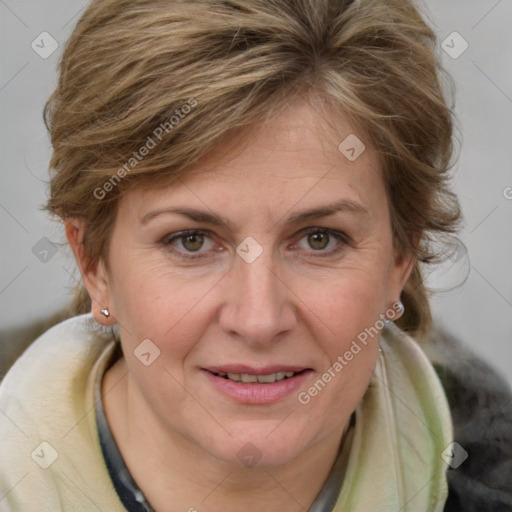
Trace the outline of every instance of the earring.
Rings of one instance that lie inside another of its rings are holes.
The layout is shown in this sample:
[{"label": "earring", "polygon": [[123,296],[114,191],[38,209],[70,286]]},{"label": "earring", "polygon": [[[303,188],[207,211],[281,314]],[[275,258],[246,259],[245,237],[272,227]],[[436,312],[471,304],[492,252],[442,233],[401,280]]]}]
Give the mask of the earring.
[{"label": "earring", "polygon": [[396,313],[397,315],[395,319],[402,317],[405,311],[405,308],[401,300],[398,300],[397,303],[396,302],[394,306],[396,309]]},{"label": "earring", "polygon": [[405,311],[405,308],[401,300],[399,300],[393,304],[392,308],[390,308],[386,311],[384,321],[386,323],[391,323],[397,320],[402,317]]},{"label": "earring", "polygon": [[101,312],[104,316],[108,318],[110,316],[110,312],[109,312],[108,308],[105,308],[101,310]]}]

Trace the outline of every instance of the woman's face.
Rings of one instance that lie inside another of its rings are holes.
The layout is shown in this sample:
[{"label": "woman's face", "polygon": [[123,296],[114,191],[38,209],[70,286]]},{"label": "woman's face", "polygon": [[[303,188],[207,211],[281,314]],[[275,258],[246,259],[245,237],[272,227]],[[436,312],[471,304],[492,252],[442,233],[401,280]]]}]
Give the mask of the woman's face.
[{"label": "woman's face", "polygon": [[122,197],[111,238],[108,273],[102,264],[89,282],[93,294],[119,323],[131,394],[138,411],[177,439],[182,439],[222,460],[239,464],[251,461],[270,465],[287,463],[320,441],[339,436],[367,387],[378,357],[378,336],[364,338],[365,329],[382,326],[382,316],[397,300],[410,268],[410,261],[400,260],[394,255],[386,194],[379,164],[369,142],[365,140],[366,150],[351,162],[361,148],[352,137],[340,150],[337,146],[355,131],[339,117],[334,129],[306,104],[294,104],[268,125],[251,133],[235,153],[212,153],[195,166],[196,171],[170,187],[149,191],[134,189]]}]

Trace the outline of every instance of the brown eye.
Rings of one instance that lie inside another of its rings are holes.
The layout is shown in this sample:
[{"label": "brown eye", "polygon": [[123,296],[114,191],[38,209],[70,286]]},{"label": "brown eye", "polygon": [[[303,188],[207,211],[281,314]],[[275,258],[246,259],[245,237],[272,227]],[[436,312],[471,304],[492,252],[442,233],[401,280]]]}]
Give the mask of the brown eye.
[{"label": "brown eye", "polygon": [[307,229],[299,241],[294,244],[294,248],[312,254],[311,250],[315,256],[335,256],[343,251],[349,243],[349,238],[345,233],[334,230],[323,228],[313,227]]},{"label": "brown eye", "polygon": [[184,258],[195,258],[212,256],[212,250],[216,251],[220,251],[220,248],[215,248],[215,245],[208,233],[203,231],[193,230],[190,230],[165,236],[161,241],[161,244],[167,249]]},{"label": "brown eye", "polygon": [[326,232],[318,231],[308,234],[307,237],[308,243],[312,249],[316,250],[320,250],[324,249],[328,246],[330,239],[330,235]]},{"label": "brown eye", "polygon": [[204,240],[204,236],[200,234],[188,234],[181,237],[183,247],[188,251],[193,252],[199,250],[203,246]]}]

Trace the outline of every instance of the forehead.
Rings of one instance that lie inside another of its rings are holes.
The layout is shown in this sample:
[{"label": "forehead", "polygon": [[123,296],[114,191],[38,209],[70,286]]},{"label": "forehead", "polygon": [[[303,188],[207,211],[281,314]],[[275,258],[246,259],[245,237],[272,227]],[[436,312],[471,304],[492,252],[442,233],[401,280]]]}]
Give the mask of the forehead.
[{"label": "forehead", "polygon": [[239,209],[251,210],[256,214],[262,214],[265,205],[270,216],[280,208],[292,208],[295,203],[307,208],[325,200],[331,202],[341,198],[377,206],[386,201],[380,166],[370,141],[364,139],[342,114],[328,116],[304,102],[292,104],[271,120],[241,131],[206,155],[182,177],[172,185],[148,190],[132,189],[121,200],[120,209],[128,208],[133,212],[143,210],[149,205],[153,206],[173,202],[187,202],[204,208],[215,207],[228,211]]}]

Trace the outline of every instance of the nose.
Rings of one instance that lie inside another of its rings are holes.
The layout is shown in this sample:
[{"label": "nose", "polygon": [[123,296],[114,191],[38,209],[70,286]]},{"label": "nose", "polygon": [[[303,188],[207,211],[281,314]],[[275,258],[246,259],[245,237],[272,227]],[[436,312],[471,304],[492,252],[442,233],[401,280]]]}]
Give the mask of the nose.
[{"label": "nose", "polygon": [[248,263],[241,258],[237,256],[233,267],[225,283],[225,292],[223,304],[220,314],[220,325],[224,332],[240,339],[253,346],[263,346],[274,343],[287,332],[291,331],[296,324],[296,309],[293,303],[293,293],[280,274],[278,266],[273,264],[271,256],[267,256],[264,251],[262,255],[252,263]]}]

